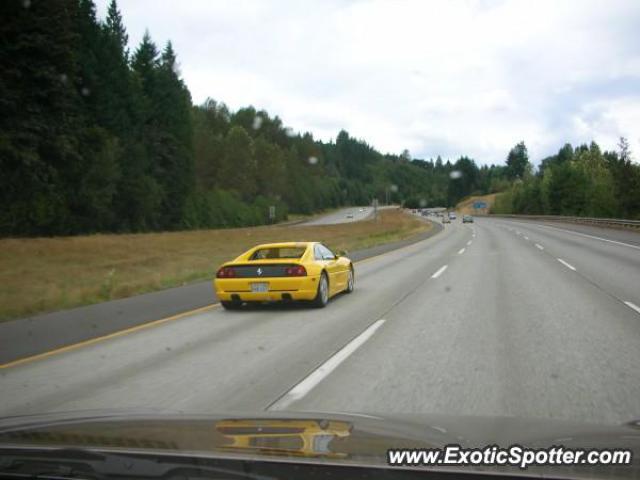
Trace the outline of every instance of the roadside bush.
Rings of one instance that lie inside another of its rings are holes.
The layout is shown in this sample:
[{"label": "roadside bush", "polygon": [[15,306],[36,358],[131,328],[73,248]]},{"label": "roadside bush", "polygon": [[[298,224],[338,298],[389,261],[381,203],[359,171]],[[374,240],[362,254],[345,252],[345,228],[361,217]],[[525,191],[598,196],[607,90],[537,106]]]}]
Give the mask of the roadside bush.
[{"label": "roadside bush", "polygon": [[244,202],[236,193],[223,190],[215,189],[203,192],[195,192],[189,198],[186,204],[184,216],[184,228],[189,229],[224,228],[261,225],[269,223],[269,207],[273,205],[277,208],[275,222],[286,220],[288,212],[285,204],[281,201],[261,196],[256,197],[255,201],[251,204]]},{"label": "roadside bush", "polygon": [[513,213],[513,195],[511,190],[507,191],[497,195],[493,204],[490,210],[490,213],[497,214],[509,214]]}]

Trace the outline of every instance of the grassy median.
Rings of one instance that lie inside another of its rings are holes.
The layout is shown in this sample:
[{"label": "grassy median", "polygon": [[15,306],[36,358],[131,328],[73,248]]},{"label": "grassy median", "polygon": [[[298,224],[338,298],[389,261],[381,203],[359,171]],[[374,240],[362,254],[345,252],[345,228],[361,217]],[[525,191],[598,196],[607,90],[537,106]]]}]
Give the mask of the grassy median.
[{"label": "grassy median", "polygon": [[279,225],[262,227],[139,234],[107,234],[71,237],[0,240],[0,320],[3,320],[110,300],[212,278],[219,264],[235,257],[255,244],[277,241],[322,241],[334,249],[354,250],[406,238],[429,228],[429,224],[398,210],[382,210],[378,219],[339,225],[312,226]]}]

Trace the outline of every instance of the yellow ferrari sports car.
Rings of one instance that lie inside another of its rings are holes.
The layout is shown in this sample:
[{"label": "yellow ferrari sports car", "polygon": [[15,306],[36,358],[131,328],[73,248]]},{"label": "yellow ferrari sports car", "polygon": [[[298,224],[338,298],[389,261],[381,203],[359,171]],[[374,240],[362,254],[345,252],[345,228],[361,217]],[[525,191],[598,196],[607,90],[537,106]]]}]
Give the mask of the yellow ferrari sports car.
[{"label": "yellow ferrari sports car", "polygon": [[344,252],[335,253],[320,242],[289,242],[257,245],[232,261],[224,263],[218,270],[214,282],[214,290],[224,309],[238,309],[243,303],[260,302],[305,300],[320,308],[325,306],[331,297],[341,292],[351,293],[354,288],[355,275],[352,261],[346,257]]}]

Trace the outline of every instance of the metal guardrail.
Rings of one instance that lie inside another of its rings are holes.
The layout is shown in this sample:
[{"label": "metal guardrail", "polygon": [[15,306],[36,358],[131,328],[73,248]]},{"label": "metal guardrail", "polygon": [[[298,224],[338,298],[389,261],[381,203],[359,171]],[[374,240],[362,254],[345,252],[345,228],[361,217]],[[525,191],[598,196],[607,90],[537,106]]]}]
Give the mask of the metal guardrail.
[{"label": "metal guardrail", "polygon": [[510,218],[525,219],[563,222],[580,224],[595,225],[612,228],[635,229],[640,229],[640,220],[629,220],[604,218],[582,217],[548,215],[523,215],[501,214],[491,214],[486,216]]}]

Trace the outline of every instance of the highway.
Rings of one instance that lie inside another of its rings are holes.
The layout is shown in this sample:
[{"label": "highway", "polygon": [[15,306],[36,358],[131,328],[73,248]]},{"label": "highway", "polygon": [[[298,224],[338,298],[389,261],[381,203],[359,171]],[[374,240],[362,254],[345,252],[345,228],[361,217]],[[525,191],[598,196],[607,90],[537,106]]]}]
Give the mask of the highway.
[{"label": "highway", "polygon": [[0,369],[0,416],[86,409],[139,408],[196,413],[280,410],[374,413],[426,413],[536,417],[612,424],[640,418],[640,244],[634,235],[599,229],[586,231],[499,218],[478,218],[474,224],[461,224],[459,219],[431,238],[356,264],[356,292],[333,299],[325,309],[271,306],[228,313],[219,307],[36,360]]},{"label": "highway", "polygon": [[371,216],[374,212],[373,207],[367,206],[355,207],[343,208],[317,218],[298,224],[307,226],[314,225],[324,225],[346,223],[364,220]]}]

